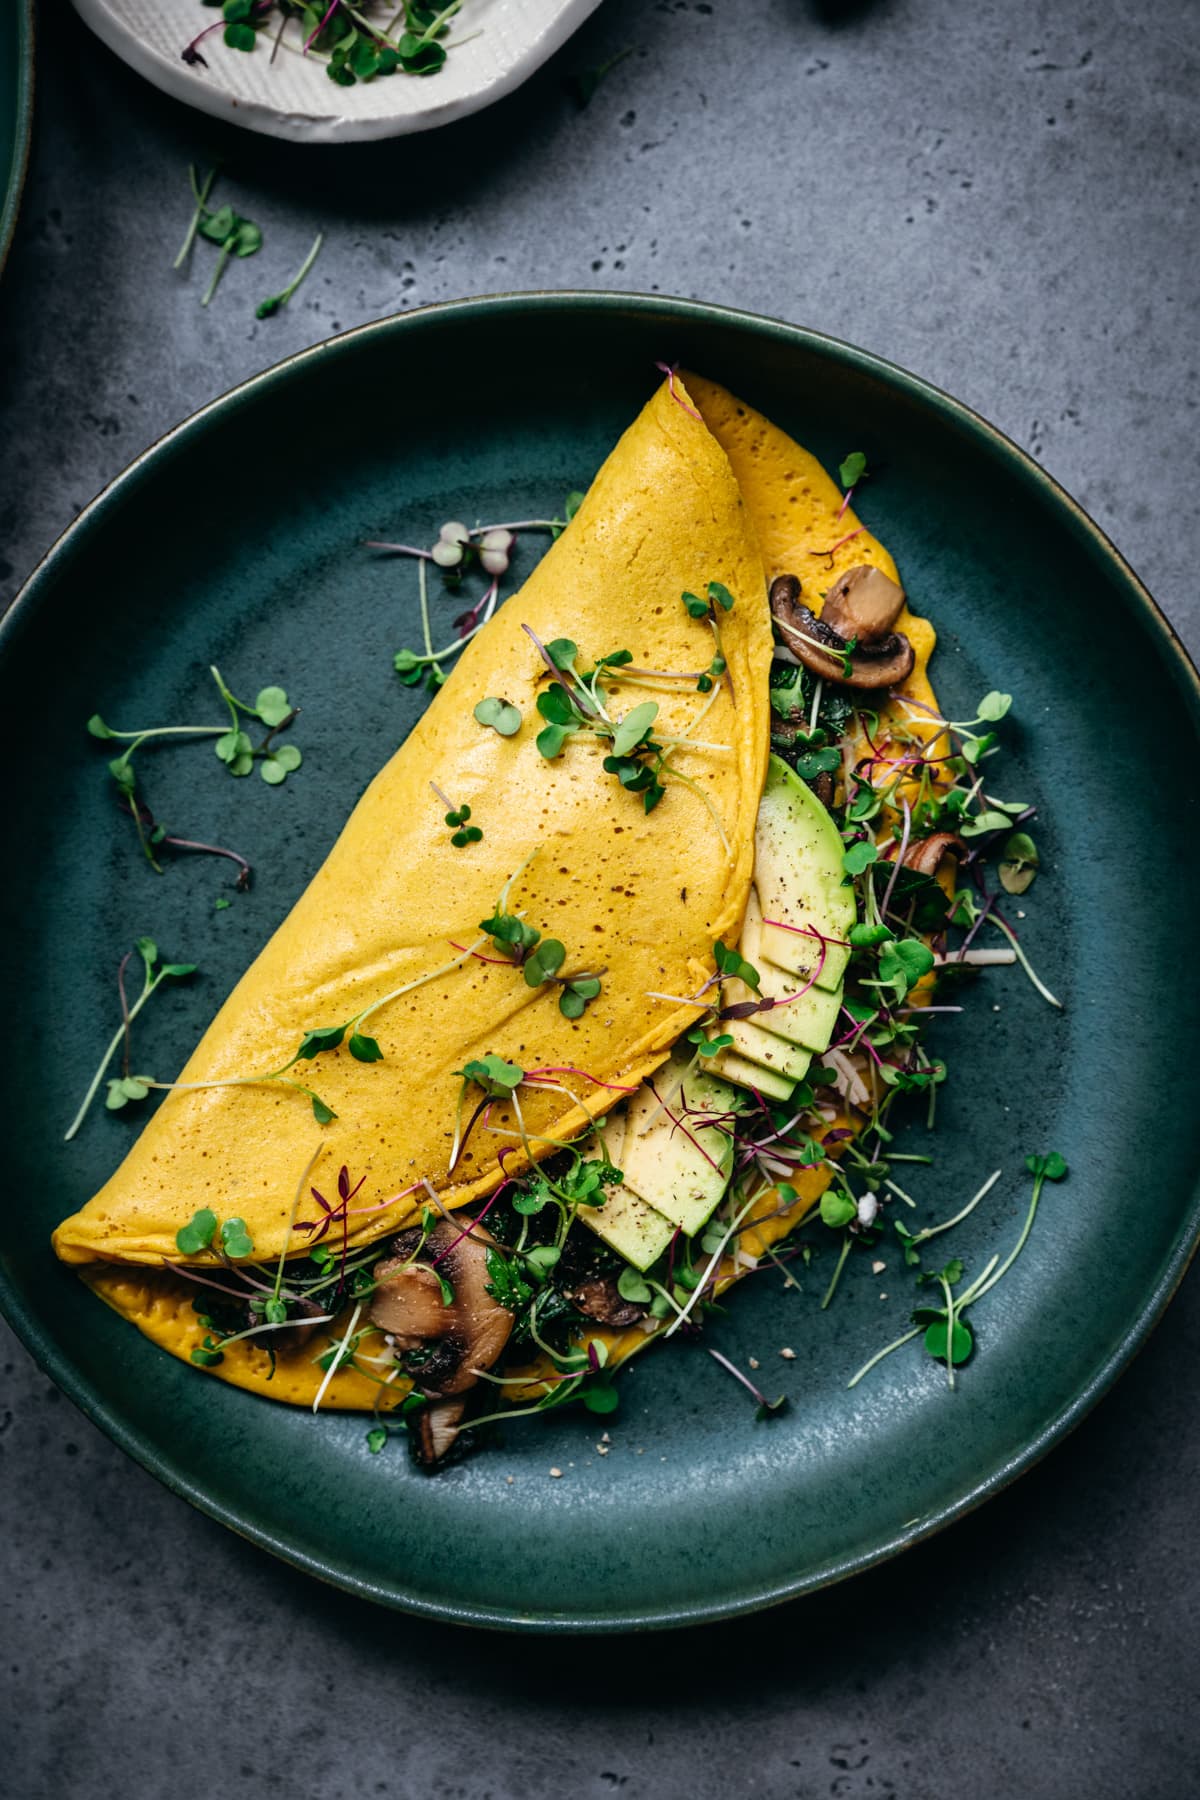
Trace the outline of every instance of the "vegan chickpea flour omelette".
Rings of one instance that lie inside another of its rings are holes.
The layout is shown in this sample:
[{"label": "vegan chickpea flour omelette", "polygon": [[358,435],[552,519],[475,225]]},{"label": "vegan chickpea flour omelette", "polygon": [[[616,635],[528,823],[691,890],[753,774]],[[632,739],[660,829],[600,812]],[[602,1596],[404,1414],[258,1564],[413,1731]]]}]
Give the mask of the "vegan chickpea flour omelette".
[{"label": "vegan chickpea flour omelette", "polygon": [[[818,462],[763,417],[708,380],[672,373],[612,451],[577,513],[526,582],[472,639],[410,736],[366,790],[321,870],[238,984],[115,1175],[52,1239],[97,1295],[163,1348],[222,1379],[279,1401],[373,1412],[372,1448],[404,1425],[419,1461],[437,1463],[466,1423],[582,1400],[598,1413],[616,1405],[613,1371],[656,1337],[699,1326],[712,1299],[772,1256],[816,1207],[849,1244],[877,1227],[888,1113],[897,1096],[941,1079],[920,1032],[952,923],[976,930],[980,914],[954,872],[1020,821],[991,818],[974,763],[991,736],[942,720],[927,676],[934,629],[908,609],[895,565]],[[948,1286],[942,1328],[951,1375],[964,1328]]]}]

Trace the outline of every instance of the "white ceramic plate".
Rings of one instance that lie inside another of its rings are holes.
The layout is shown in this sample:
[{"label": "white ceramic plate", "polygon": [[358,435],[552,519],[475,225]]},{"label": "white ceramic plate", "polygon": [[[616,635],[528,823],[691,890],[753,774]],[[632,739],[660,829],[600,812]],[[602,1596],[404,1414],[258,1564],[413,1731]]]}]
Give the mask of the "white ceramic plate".
[{"label": "white ceramic plate", "polygon": [[328,80],[324,61],[281,49],[272,62],[266,39],[250,54],[226,48],[219,29],[205,39],[202,49],[208,68],[185,64],[180,52],[203,27],[221,18],[195,0],[73,0],[79,15],[118,56],[161,90],[210,115],[229,118],[250,129],[292,141],[325,142],[378,139],[430,129],[479,110],[515,89],[552,55],[598,6],[601,0],[467,0],[452,27],[449,43],[461,40],[437,75],[421,78],[400,74],[344,88]]}]

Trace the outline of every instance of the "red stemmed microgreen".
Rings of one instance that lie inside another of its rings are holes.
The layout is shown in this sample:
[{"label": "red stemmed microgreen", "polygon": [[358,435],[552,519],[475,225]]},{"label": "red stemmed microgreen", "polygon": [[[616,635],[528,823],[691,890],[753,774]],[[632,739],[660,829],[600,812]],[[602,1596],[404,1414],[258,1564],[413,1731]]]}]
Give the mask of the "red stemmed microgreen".
[{"label": "red stemmed microgreen", "polygon": [[683,398],[676,387],[676,376],[678,372],[678,363],[670,364],[656,360],[654,367],[666,376],[670,396],[681,409],[700,424],[704,423],[701,414]]},{"label": "red stemmed microgreen", "polygon": [[856,487],[867,474],[867,460],[865,454],[860,451],[850,452],[839,466],[839,479],[845,492],[836,517],[840,521],[849,507]]},{"label": "red stemmed microgreen", "polygon": [[777,1416],[788,1407],[787,1395],[781,1394],[771,1402],[754,1382],[720,1352],[709,1346],[709,1355],[749,1392],[757,1403],[754,1421],[761,1422]]}]

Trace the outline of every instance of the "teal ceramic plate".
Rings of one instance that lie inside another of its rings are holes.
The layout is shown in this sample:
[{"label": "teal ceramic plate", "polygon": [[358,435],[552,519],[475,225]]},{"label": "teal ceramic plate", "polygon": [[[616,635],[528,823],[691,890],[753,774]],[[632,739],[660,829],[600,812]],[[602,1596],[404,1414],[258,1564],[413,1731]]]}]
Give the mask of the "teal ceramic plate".
[{"label": "teal ceramic plate", "polygon": [[33,0],[12,0],[0,9],[0,270],[5,262],[13,234],[28,159],[33,101]]},{"label": "teal ceramic plate", "polygon": [[[1197,681],[1160,614],[1097,528],[1020,451],[955,401],[872,357],[808,332],[712,307],[618,295],[550,294],[462,302],[371,325],[297,357],[210,405],[138,461],[73,524],[28,584],[0,634],[0,704],[22,773],[7,783],[3,998],[6,1044],[2,1277],[5,1308],[41,1363],[89,1415],[175,1491],[290,1562],[382,1602],[457,1621],[571,1631],[685,1623],[753,1609],[865,1568],[957,1517],[1031,1464],[1104,1392],[1164,1308],[1197,1240],[1198,1027],[1177,932],[1200,882],[1200,834],[1184,825],[1186,770],[1197,767]],[[941,634],[935,678],[954,718],[992,687],[1017,696],[997,791],[1039,802],[1043,872],[1026,902],[1025,944],[1067,1008],[1054,1014],[1015,970],[994,971],[936,1036],[953,1072],[940,1103],[936,1169],[912,1174],[924,1218],[945,1217],[998,1165],[1005,1179],[955,1236],[971,1267],[1014,1242],[1025,1206],[1024,1152],[1059,1149],[1073,1174],[1049,1192],[1024,1256],[973,1316],[979,1348],[950,1394],[941,1369],[912,1345],[848,1393],[849,1373],[904,1326],[912,1288],[890,1249],[881,1276],[856,1257],[828,1314],[817,1310],[832,1258],[825,1252],[791,1291],[771,1272],[744,1282],[708,1340],[793,1399],[786,1415],[759,1425],[743,1393],[696,1344],[654,1350],[628,1371],[613,1420],[565,1414],[515,1424],[474,1458],[429,1479],[395,1445],[369,1455],[363,1420],[293,1412],[238,1393],[164,1356],[94,1301],[48,1254],[48,1232],[109,1174],[136,1122],[100,1111],[70,1147],[60,1140],[112,1018],[117,955],[141,931],[203,972],[146,1011],[137,1061],[175,1068],[233,981],[305,886],[365,783],[410,727],[420,700],[395,682],[390,653],[416,635],[413,566],[371,556],[362,540],[399,534],[426,541],[447,517],[536,517],[587,480],[657,380],[653,362],[678,358],[729,384],[830,461],[861,447],[877,473],[862,506]],[[219,863],[177,860],[159,879],[138,861],[84,719],[188,719],[216,660],[237,687],[280,681],[303,706],[304,768],[281,789],[232,781],[197,751],[159,754],[144,778],[155,812],[191,835],[246,850],[257,868],[253,892],[216,911],[230,884]]]}]

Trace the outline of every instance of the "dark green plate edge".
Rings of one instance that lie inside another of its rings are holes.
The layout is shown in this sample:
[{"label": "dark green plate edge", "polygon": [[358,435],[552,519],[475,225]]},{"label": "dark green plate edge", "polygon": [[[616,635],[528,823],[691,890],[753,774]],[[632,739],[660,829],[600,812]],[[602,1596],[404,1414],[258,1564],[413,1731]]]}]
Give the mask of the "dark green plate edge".
[{"label": "dark green plate edge", "polygon": [[16,0],[14,9],[1,28],[15,43],[16,85],[11,157],[0,215],[0,273],[2,273],[11,246],[28,166],[31,145],[34,83],[34,0]]},{"label": "dark green plate edge", "polygon": [[[998,428],[944,391],[890,362],[821,332],[712,303],[607,291],[563,290],[502,294],[430,305],[361,326],[294,355],[211,401],[144,451],[87,505],[43,556],[0,623],[0,653],[38,599],[58,560],[85,552],[89,523],[126,501],[156,457],[179,455],[213,418],[316,361],[338,355],[341,345],[376,334],[416,328],[428,320],[465,322],[486,330],[489,318],[513,309],[657,315],[698,328],[719,322],[845,365],[901,392],[1001,460],[1018,483],[1052,504],[1084,550],[1116,576],[1130,604],[1157,635],[1200,740],[1200,676],[1166,617],[1118,549],[1064,489]],[[429,1602],[391,1586],[362,1580],[280,1541],[248,1517],[217,1503],[111,1409],[84,1375],[46,1344],[37,1321],[25,1310],[20,1296],[0,1273],[0,1308],[41,1369],[118,1445],[172,1491],[237,1534],[306,1573],[370,1600],[422,1616],[460,1624],[561,1634],[612,1634],[635,1629],[685,1627],[743,1615],[816,1591],[876,1565],[937,1533],[1021,1476],[1077,1426],[1142,1348],[1176,1291],[1200,1242],[1200,1189],[1194,1191],[1161,1274],[1120,1342],[1044,1429],[965,1492],[914,1527],[798,1578],[719,1602],[623,1616],[537,1616]]]}]

